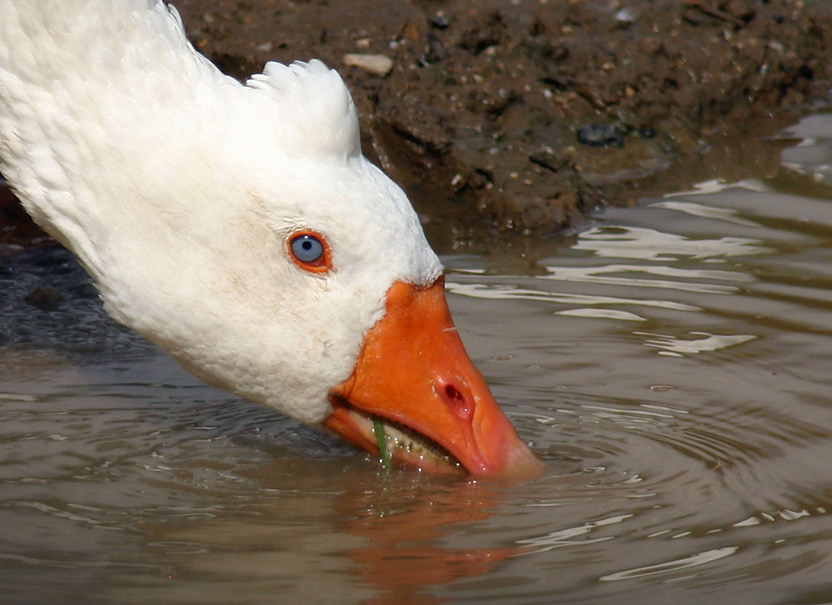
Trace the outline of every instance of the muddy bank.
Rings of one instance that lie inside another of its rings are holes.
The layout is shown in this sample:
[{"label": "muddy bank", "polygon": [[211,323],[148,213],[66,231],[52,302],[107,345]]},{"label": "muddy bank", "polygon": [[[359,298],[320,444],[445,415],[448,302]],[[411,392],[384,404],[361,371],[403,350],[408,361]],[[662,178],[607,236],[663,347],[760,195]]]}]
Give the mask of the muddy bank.
[{"label": "muddy bank", "polygon": [[[828,102],[832,63],[832,6],[827,2],[772,0],[514,0],[461,0],[389,3],[382,0],[359,0],[351,2],[260,0],[233,1],[179,0],[188,33],[198,48],[235,76],[244,77],[270,59],[288,61],[318,57],[340,70],[352,89],[362,116],[365,151],[405,186],[421,212],[433,218],[455,217],[461,225],[492,225],[501,230],[547,232],[562,228],[606,199],[626,196],[626,187],[688,161],[697,162],[713,144],[753,135],[770,115],[785,115],[810,104]],[[393,67],[386,75],[374,75],[360,67],[344,66],[344,56],[356,53],[387,56]]]},{"label": "muddy bank", "polygon": [[[264,61],[320,58],[341,72],[353,92],[361,115],[365,152],[406,188],[431,231],[459,234],[470,228],[523,233],[551,233],[571,224],[605,202],[619,203],[654,180],[667,188],[688,186],[698,179],[720,176],[739,178],[778,170],[777,149],[759,141],[806,107],[829,103],[832,78],[832,3],[823,1],[749,0],[485,0],[412,1],[356,0],[349,2],[269,0],[180,0],[176,2],[193,43],[227,72],[241,79],[261,69]],[[361,67],[363,55],[383,55],[381,66]],[[7,209],[0,219],[6,224],[17,215]]]}]

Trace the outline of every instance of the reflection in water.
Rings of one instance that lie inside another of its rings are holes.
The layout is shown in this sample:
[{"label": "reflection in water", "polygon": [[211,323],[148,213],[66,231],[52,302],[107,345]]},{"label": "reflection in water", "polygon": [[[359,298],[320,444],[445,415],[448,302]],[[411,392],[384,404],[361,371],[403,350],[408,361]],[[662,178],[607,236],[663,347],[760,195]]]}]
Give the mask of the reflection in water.
[{"label": "reflection in water", "polygon": [[693,306],[667,301],[640,300],[635,298],[627,299],[611,296],[593,296],[553,292],[493,284],[447,283],[447,290],[453,293],[476,298],[507,300],[515,299],[559,302],[567,304],[589,304],[593,305],[616,304],[629,304],[641,306],[663,307],[678,310],[694,311],[699,309]]},{"label": "reflection in water", "polygon": [[[788,168],[768,182],[705,183],[691,191],[646,201],[638,208],[608,210],[569,244],[531,265],[516,258],[447,257],[449,299],[467,346],[521,433],[547,462],[547,474],[515,486],[379,470],[375,462],[328,437],[197,382],[152,346],[106,319],[83,273],[63,251],[45,249],[0,261],[0,577],[9,602],[233,603],[237,602],[394,603],[605,603],[729,601],[756,603],[823,602],[832,592],[828,572],[832,547],[832,399],[829,388],[832,341],[832,230],[829,137],[817,136],[787,153]],[[47,309],[25,303],[26,293],[47,284],[64,296]]]},{"label": "reflection in water", "polygon": [[590,543],[601,542],[613,539],[613,535],[594,538],[590,535],[595,529],[623,522],[633,516],[632,514],[624,514],[591,522],[584,523],[578,526],[558,530],[541,537],[528,538],[519,540],[518,544],[533,546],[534,550],[528,554],[536,552],[562,547],[578,545],[585,545]]},{"label": "reflection in water", "polygon": [[350,534],[367,538],[366,544],[349,550],[348,554],[357,564],[352,570],[367,583],[382,590],[377,602],[385,603],[443,602],[443,598],[426,600],[425,590],[457,580],[479,576],[492,570],[501,561],[524,551],[521,547],[460,548],[441,546],[441,539],[459,528],[458,524],[482,522],[492,516],[495,503],[486,487],[471,483],[431,493],[431,499],[425,500],[425,493],[418,491],[408,493],[392,487],[393,492],[351,492],[347,497],[357,501],[345,503],[345,510],[366,510],[365,516],[355,519],[342,517],[341,528]]},{"label": "reflection in water", "polygon": [[659,354],[679,356],[683,354],[692,354],[706,352],[711,352],[748,342],[758,337],[751,335],[716,335],[705,332],[690,332],[691,339],[682,339],[668,335],[653,334],[640,332],[633,333],[647,338],[644,342],[644,346],[660,349]]},{"label": "reflection in water", "polygon": [[735,546],[730,546],[707,551],[672,561],[637,568],[611,574],[599,578],[600,581],[620,581],[678,571],[713,562],[736,553],[739,547]]},{"label": "reflection in water", "polygon": [[[739,212],[733,209],[712,207],[690,201],[672,200],[654,202],[653,207],[672,210],[698,217],[718,220],[747,227],[756,227],[754,222],[740,217]],[[708,184],[709,186],[699,191],[689,193],[718,193],[725,189],[725,184],[714,181]],[[748,188],[748,182],[734,185]],[[763,193],[764,189],[757,187],[756,191]],[[768,251],[760,250],[761,254]]]},{"label": "reflection in water", "polygon": [[[701,280],[752,281],[725,271],[675,269],[670,267],[615,264],[592,268],[550,268],[551,278],[562,281],[586,282],[612,286],[630,286],[642,288],[656,288],[719,294],[725,294],[737,291],[737,287],[697,282],[690,282],[686,280]],[[639,274],[652,276],[656,275],[673,279],[640,278],[628,276],[616,277],[609,277],[608,274]]]},{"label": "reflection in water", "polygon": [[[616,225],[618,226],[596,227],[581,234],[578,242],[573,246],[573,250],[588,250],[599,256],[611,259],[634,259],[658,261],[673,261],[684,256],[696,259],[758,254],[764,254],[771,251],[762,246],[758,240],[729,236],[707,239],[697,239],[648,228]],[[670,205],[666,201],[656,207],[685,211],[695,215],[695,208],[701,214],[701,206],[680,202]],[[673,267],[662,267],[666,271],[673,273]]]},{"label": "reflection in water", "polygon": [[[295,476],[297,489],[288,494],[282,487],[266,488],[258,502],[226,503],[209,515],[164,523],[147,523],[140,526],[150,548],[169,564],[168,581],[162,588],[157,582],[127,580],[133,585],[128,592],[133,598],[162,600],[173,593],[180,602],[229,602],[239,590],[264,599],[279,590],[282,599],[294,601],[305,596],[320,601],[320,586],[314,584],[295,585],[300,578],[333,575],[339,579],[320,577],[319,581],[331,591],[331,602],[436,603],[447,601],[432,594],[434,587],[488,573],[501,561],[528,551],[524,546],[480,547],[461,548],[443,544],[444,538],[465,525],[487,521],[494,513],[493,489],[475,482],[451,482],[396,472],[388,474],[373,470],[354,472],[351,480],[359,482],[348,488],[336,479],[337,492]],[[199,587],[192,591],[185,579],[225,577],[223,588],[207,597]],[[261,468],[251,473],[269,486],[275,474],[285,474],[285,469]]]}]

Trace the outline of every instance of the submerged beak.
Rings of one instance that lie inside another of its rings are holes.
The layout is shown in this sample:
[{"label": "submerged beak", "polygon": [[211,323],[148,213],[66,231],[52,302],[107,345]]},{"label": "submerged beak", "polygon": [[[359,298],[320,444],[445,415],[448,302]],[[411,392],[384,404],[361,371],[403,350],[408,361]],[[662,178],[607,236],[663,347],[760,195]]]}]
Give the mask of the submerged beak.
[{"label": "submerged beak", "polygon": [[386,314],[367,334],[353,374],[330,392],[334,412],[325,422],[326,426],[356,445],[371,452],[380,452],[374,424],[383,423],[387,447],[394,461],[414,465],[431,472],[452,472],[464,469],[472,475],[523,478],[539,474],[544,466],[522,441],[495,401],[486,382],[469,358],[453,323],[444,294],[444,279],[440,279],[426,289],[397,281],[387,292]]}]

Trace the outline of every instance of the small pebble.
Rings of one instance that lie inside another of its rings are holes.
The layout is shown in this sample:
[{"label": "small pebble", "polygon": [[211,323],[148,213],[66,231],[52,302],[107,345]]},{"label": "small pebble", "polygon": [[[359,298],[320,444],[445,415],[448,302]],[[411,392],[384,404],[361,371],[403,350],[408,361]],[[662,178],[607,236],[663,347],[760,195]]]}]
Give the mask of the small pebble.
[{"label": "small pebble", "polygon": [[637,21],[638,17],[637,13],[633,10],[629,8],[624,8],[615,13],[615,17],[616,21],[624,23],[634,23]]},{"label": "small pebble", "polygon": [[30,293],[26,295],[24,300],[29,304],[38,308],[46,310],[54,308],[59,302],[63,300],[63,296],[60,291],[50,286],[43,286],[34,289]]},{"label": "small pebble", "polygon": [[430,25],[434,28],[440,30],[445,30],[449,27],[450,23],[449,19],[445,15],[443,11],[439,11],[433,16],[429,20]]},{"label": "small pebble", "polygon": [[362,54],[348,54],[343,57],[343,65],[357,67],[371,74],[379,77],[383,77],[389,74],[393,67],[393,60],[384,55]]},{"label": "small pebble", "polygon": [[577,138],[579,142],[585,145],[597,147],[624,147],[624,135],[620,128],[614,126],[596,123],[583,126],[577,132]]}]

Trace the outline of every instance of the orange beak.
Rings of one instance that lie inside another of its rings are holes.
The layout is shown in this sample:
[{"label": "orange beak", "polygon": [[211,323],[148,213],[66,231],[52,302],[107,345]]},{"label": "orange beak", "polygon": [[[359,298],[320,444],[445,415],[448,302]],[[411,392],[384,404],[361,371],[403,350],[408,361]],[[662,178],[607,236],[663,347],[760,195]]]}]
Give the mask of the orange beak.
[{"label": "orange beak", "polygon": [[373,420],[383,421],[388,447],[394,461],[414,465],[429,472],[454,472],[460,465],[472,475],[523,478],[540,474],[543,465],[522,441],[495,401],[486,382],[469,358],[453,323],[444,294],[444,277],[426,289],[397,281],[388,291],[385,315],[367,334],[353,374],[330,392],[334,411],[324,424],[360,448],[373,452],[380,452]]}]

